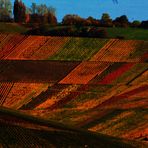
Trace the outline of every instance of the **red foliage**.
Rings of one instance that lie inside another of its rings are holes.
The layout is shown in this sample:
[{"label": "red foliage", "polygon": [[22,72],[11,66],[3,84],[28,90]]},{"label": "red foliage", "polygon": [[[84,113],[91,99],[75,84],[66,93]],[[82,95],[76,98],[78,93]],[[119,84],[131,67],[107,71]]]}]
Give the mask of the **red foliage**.
[{"label": "red foliage", "polygon": [[115,71],[114,71],[106,76],[102,81],[98,82],[98,84],[111,84],[113,80],[117,79],[118,77],[128,70],[136,64],[133,63],[127,63],[125,64],[121,67]]},{"label": "red foliage", "polygon": [[148,59],[148,53],[144,53],[143,56],[142,56],[140,61],[143,62],[143,61],[147,61]]}]

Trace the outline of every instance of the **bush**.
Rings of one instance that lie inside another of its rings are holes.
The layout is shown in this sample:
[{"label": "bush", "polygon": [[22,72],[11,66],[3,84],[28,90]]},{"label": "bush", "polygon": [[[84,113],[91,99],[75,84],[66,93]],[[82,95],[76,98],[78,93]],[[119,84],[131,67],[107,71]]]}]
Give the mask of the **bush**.
[{"label": "bush", "polygon": [[113,22],[113,24],[117,27],[124,27],[125,28],[129,26],[129,22],[127,16],[126,15],[122,15],[122,16],[116,18]]},{"label": "bush", "polygon": [[116,36],[117,39],[125,39],[125,37],[123,36]]},{"label": "bush", "polygon": [[140,26],[141,28],[148,29],[148,21],[142,21],[141,25]]},{"label": "bush", "polygon": [[132,27],[136,28],[140,26],[141,22],[137,20],[136,20],[131,23],[131,27]]},{"label": "bush", "polygon": [[91,28],[93,29],[90,29],[89,33],[89,37],[94,37],[103,38],[107,38],[108,36],[108,34],[106,30],[104,29],[99,29],[95,27]]}]

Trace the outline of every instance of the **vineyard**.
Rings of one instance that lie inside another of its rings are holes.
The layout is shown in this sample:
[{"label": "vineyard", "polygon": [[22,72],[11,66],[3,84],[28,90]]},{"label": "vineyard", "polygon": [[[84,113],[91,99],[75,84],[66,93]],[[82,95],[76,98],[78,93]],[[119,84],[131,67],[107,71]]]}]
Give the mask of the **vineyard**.
[{"label": "vineyard", "polygon": [[[17,112],[12,111],[5,108],[1,108],[0,111],[0,118],[1,116],[0,125],[1,134],[0,137],[0,146],[3,147],[24,147],[24,143],[26,148],[27,147],[90,147],[93,145],[94,148],[98,148],[98,146],[101,148],[107,147],[107,148],[112,148],[116,147],[120,148],[124,147],[129,148],[133,148],[136,146],[140,147],[142,145],[143,147],[147,146],[145,144],[138,142],[132,142],[125,140],[108,136],[102,134],[98,134],[78,128],[76,128],[57,123],[49,120],[45,120],[40,118],[36,118],[28,115]],[[110,146],[108,147],[108,143]]]},{"label": "vineyard", "polygon": [[0,105],[9,108],[31,115],[40,117],[65,124],[67,125],[85,129],[95,132],[124,139],[140,141],[140,142],[147,143],[148,139],[148,59],[148,41],[108,39],[63,37],[29,36],[6,34],[0,34]]},{"label": "vineyard", "polygon": [[84,38],[64,37],[32,36],[28,36],[12,34],[0,34],[0,59],[15,60],[57,60],[62,61],[60,60],[69,61],[96,61],[119,62],[142,62],[148,60],[143,58],[147,56],[148,48],[148,41],[130,40],[124,40],[112,39],[108,40],[106,39]]}]

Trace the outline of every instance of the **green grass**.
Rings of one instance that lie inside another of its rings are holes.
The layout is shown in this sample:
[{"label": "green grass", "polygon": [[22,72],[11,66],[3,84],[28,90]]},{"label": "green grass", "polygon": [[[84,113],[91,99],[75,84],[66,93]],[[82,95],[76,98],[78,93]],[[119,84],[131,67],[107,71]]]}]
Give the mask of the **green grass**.
[{"label": "green grass", "polygon": [[[117,27],[111,28],[101,27],[97,27],[100,29],[106,29],[108,33],[108,37],[111,38],[116,38],[118,36],[122,36],[126,39],[137,40],[148,40],[148,30],[140,28],[123,28]],[[49,31],[54,30],[58,30],[64,28],[71,27],[69,26],[51,26],[47,29],[48,31],[51,30]],[[76,29],[75,26],[70,26],[74,29]],[[87,28],[87,26],[83,26],[86,28]]]},{"label": "green grass", "polygon": [[104,28],[107,30],[109,38],[116,38],[118,36],[122,36],[126,39],[139,40],[148,40],[148,30],[140,28]]},{"label": "green grass", "polygon": [[28,29],[24,27],[15,23],[4,23],[0,22],[0,33],[25,33],[27,30]]},{"label": "green grass", "polygon": [[103,45],[109,40],[102,39],[86,38],[71,38],[65,45],[57,54],[52,56],[52,57],[48,58],[51,60],[74,60],[78,61],[85,60],[89,60],[94,54],[98,52],[100,48],[104,46]]},{"label": "green grass", "polygon": [[[100,29],[106,28],[104,29],[106,29],[108,33],[108,37],[111,38],[116,38],[118,36],[122,36],[126,39],[139,40],[148,40],[148,30],[140,28],[123,28],[117,27],[111,28],[101,27],[97,27]],[[47,29],[48,31],[51,30],[49,31],[54,30],[58,30],[63,28],[72,27],[73,29],[77,29],[76,28],[75,26],[62,26],[58,25],[56,26],[47,26],[45,27],[49,29]],[[87,28],[87,26],[83,26],[86,28]]]},{"label": "green grass", "polygon": [[[148,30],[140,28],[120,28],[114,27],[116,28],[104,28],[106,29],[108,33],[108,37],[111,38],[116,38],[118,36],[122,36],[126,39],[139,40],[148,40]],[[27,32],[28,29],[27,28],[22,26],[15,23],[6,23],[0,22],[0,32],[3,33],[23,33]],[[69,27],[72,27],[70,26],[64,26],[58,25],[56,26],[48,25],[43,26],[45,27],[45,31],[58,30],[64,28],[62,29]],[[77,28],[75,26],[71,26],[75,29]],[[99,29],[103,28],[105,27],[99,27]],[[88,26],[84,26],[85,28]]]}]

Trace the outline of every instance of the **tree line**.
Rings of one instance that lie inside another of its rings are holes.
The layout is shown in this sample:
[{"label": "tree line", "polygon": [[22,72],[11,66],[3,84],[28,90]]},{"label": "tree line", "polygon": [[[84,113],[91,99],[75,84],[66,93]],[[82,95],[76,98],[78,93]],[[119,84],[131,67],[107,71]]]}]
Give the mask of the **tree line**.
[{"label": "tree line", "polygon": [[103,13],[101,19],[96,19],[92,17],[91,16],[85,19],[80,17],[81,16],[75,15],[68,15],[64,16],[63,21],[62,19],[62,24],[65,25],[69,25],[86,26],[91,26],[108,27],[141,27],[145,28],[148,27],[147,24],[148,26],[148,21],[143,21],[141,22],[137,20],[135,20],[132,22],[129,21],[127,16],[125,15],[121,15],[123,16],[118,17],[113,20],[108,13]]},{"label": "tree line", "polygon": [[48,6],[45,4],[41,4],[37,5],[36,3],[32,3],[31,7],[26,7],[22,0],[15,0],[13,6],[12,5],[10,0],[0,0],[0,21],[3,22],[12,22],[28,24],[43,24],[60,25],[58,24],[65,26],[75,26],[78,28],[80,28],[82,26],[87,26],[106,27],[135,27],[148,28],[148,21],[144,21],[140,22],[141,21],[136,20],[132,22],[129,21],[127,16],[125,15],[123,15],[114,19],[112,19],[108,13],[104,13],[100,19],[92,18],[94,17],[83,18],[77,15],[75,15],[69,14],[63,17],[62,22],[58,23],[57,21],[56,14],[56,9],[50,6]]},{"label": "tree line", "polygon": [[15,0],[13,6],[12,5],[10,0],[0,0],[0,21],[3,22],[8,22],[25,23],[42,23],[57,24],[57,19],[55,15],[55,8],[54,8],[50,6],[49,8],[46,4],[41,4],[37,5],[36,3],[32,3],[31,7],[30,8],[26,7],[22,0]]}]

